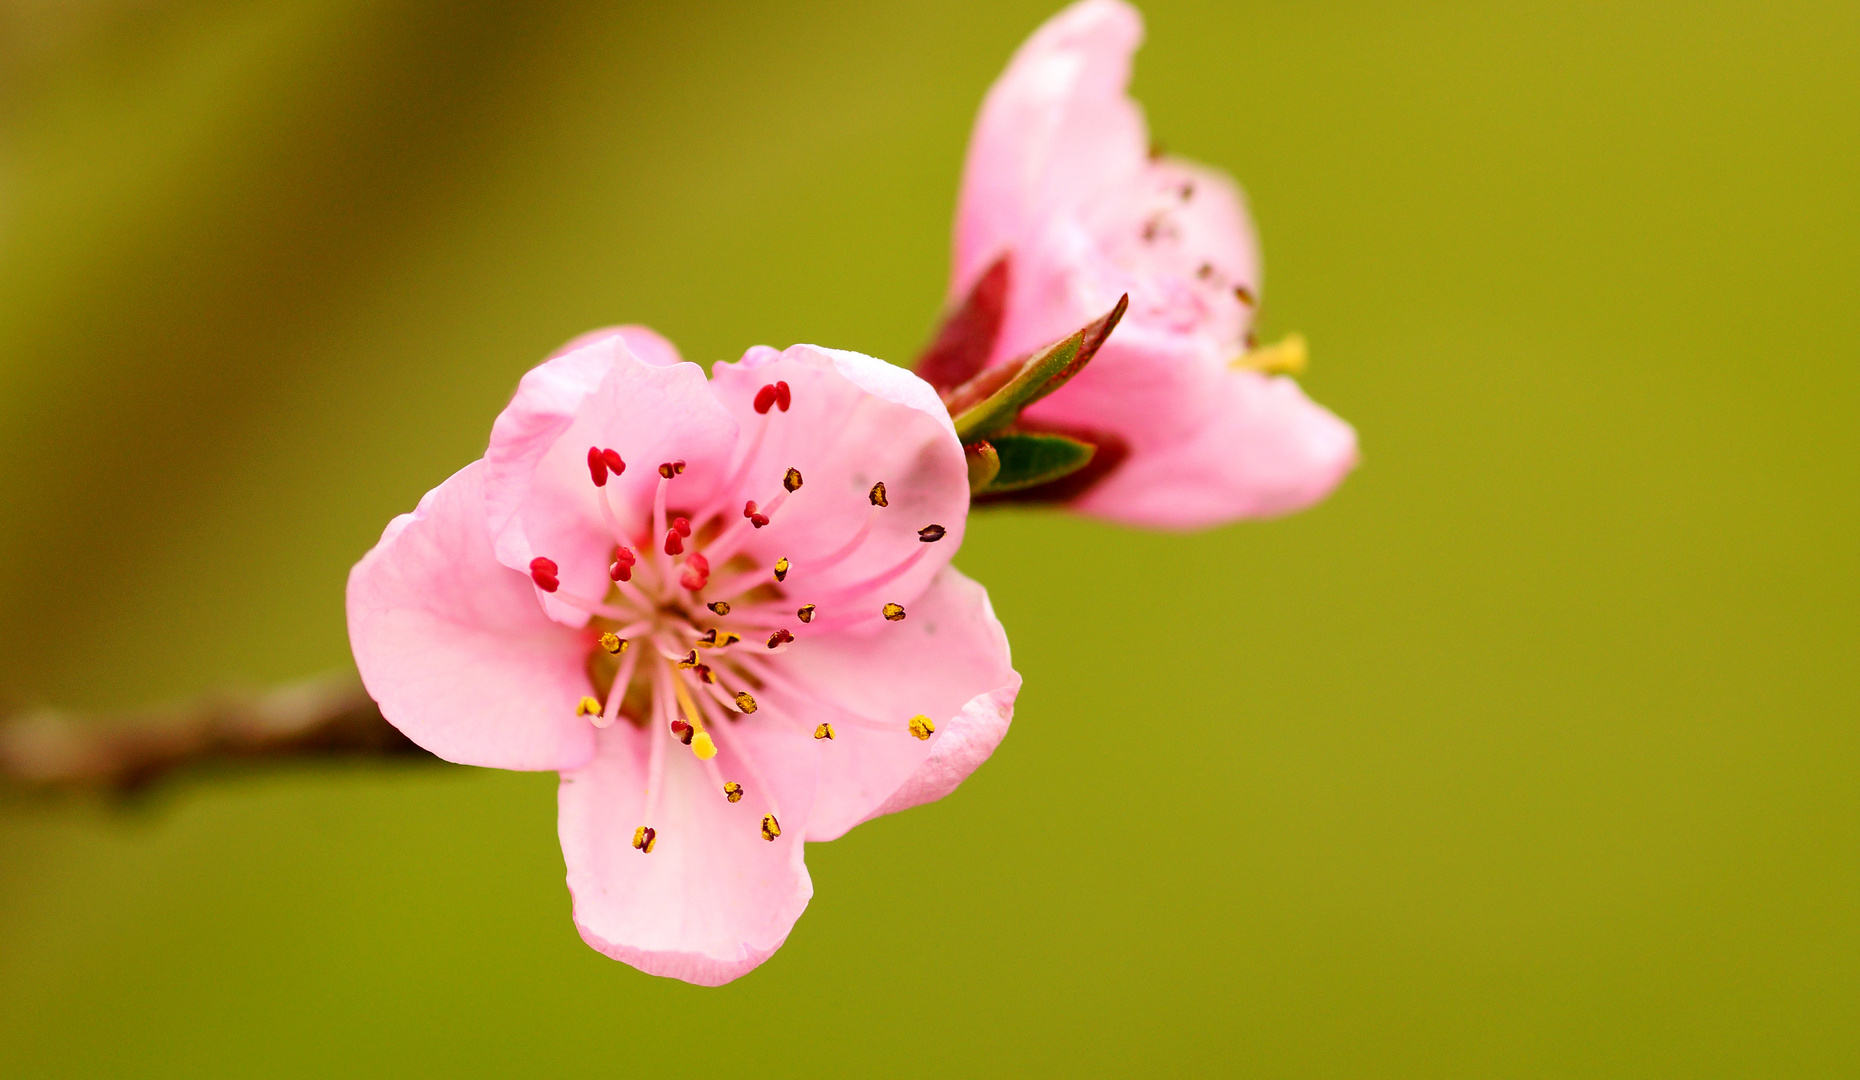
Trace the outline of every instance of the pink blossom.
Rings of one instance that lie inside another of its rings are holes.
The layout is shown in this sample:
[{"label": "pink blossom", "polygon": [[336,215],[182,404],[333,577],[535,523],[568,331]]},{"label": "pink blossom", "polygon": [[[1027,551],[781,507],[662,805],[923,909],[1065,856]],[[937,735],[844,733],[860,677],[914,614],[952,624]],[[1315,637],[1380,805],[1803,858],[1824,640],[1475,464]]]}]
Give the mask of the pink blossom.
[{"label": "pink blossom", "polygon": [[[1064,337],[1130,295],[1129,313],[1096,358],[1075,380],[1025,412],[1023,427],[1076,434],[1100,445],[1098,460],[1064,489],[1085,513],[1139,525],[1180,529],[1288,512],[1322,499],[1354,465],[1357,456],[1354,430],[1271,369],[1301,366],[1302,342],[1278,353],[1248,353],[1261,276],[1253,232],[1237,186],[1223,173],[1182,159],[1151,155],[1144,116],[1125,91],[1143,27],[1138,12],[1119,0],[1081,0],[1047,22],[1020,48],[984,100],[969,147],[956,223],[952,302],[1006,290],[982,324],[999,319],[998,337],[973,363],[1001,363]],[[935,362],[933,355],[919,371],[943,388],[972,373]]]},{"label": "pink blossom", "polygon": [[710,378],[649,330],[622,328],[587,335],[528,373],[494,426],[488,452],[427,494],[414,512],[395,519],[349,577],[347,615],[357,667],[385,716],[419,744],[450,761],[501,768],[560,770],[559,829],[577,928],[592,947],[646,971],[712,986],[743,975],[779,948],[812,894],[803,841],[833,840],[861,821],[946,795],[990,754],[1007,730],[1020,681],[985,591],[948,565],[962,538],[969,498],[963,454],[936,391],[910,373],[866,356],[805,346],[754,349]]}]

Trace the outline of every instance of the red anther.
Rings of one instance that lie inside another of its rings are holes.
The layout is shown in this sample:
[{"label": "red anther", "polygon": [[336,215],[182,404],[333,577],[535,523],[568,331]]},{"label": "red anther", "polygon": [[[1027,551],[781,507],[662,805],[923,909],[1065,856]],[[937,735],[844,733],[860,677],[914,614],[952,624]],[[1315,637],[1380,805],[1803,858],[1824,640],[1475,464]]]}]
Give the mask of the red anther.
[{"label": "red anther", "polygon": [[590,447],[587,457],[588,466],[594,484],[598,487],[604,487],[608,479],[608,466],[604,456],[598,447]]},{"label": "red anther", "polygon": [[686,745],[691,743],[696,732],[689,724],[682,720],[673,720],[670,725],[670,729],[673,735]]},{"label": "red anther", "polygon": [[766,414],[777,401],[778,391],[776,385],[770,384],[759,389],[754,399],[754,409],[757,414]]},{"label": "red anther", "polygon": [[671,462],[673,468],[674,474],[681,474],[685,471],[686,463],[682,458]]},{"label": "red anther", "polygon": [[684,549],[682,537],[675,528],[667,530],[664,546],[665,554],[674,556],[682,553]]},{"label": "red anther", "polygon": [[710,571],[710,566],[706,557],[701,552],[693,552],[687,558],[679,581],[685,589],[695,592],[700,590],[707,584]]},{"label": "red anther", "polygon": [[609,571],[610,579],[619,582],[629,581],[632,573],[631,564],[616,561],[610,564]]},{"label": "red anther", "polygon": [[626,566],[631,566],[635,564],[637,560],[637,556],[630,548],[623,546],[617,546],[614,557],[615,561]]},{"label": "red anther", "polygon": [[756,513],[750,516],[750,520],[753,527],[759,529],[769,524],[770,520],[768,516],[760,513]]},{"label": "red anther", "polygon": [[779,645],[795,641],[794,635],[785,627],[774,632],[768,640],[767,645],[769,649],[776,649]]},{"label": "red anther", "polygon": [[774,386],[776,398],[776,404],[780,411],[787,412],[791,403],[791,394],[789,386],[785,381],[778,381]]},{"label": "red anther", "polygon": [[559,587],[558,566],[554,561],[544,557],[538,557],[533,559],[530,565],[531,576],[537,586],[547,592],[554,593]]},{"label": "red anther", "polygon": [[672,478],[676,475],[677,470],[672,462],[663,462],[658,467],[657,471],[661,477],[668,480]]},{"label": "red anther", "polygon": [[617,451],[610,448],[601,451],[601,455],[609,471],[616,477],[624,473],[626,465]]},{"label": "red anther", "polygon": [[757,514],[757,503],[753,499],[745,502],[743,513],[744,518],[754,518]]},{"label": "red anther", "polygon": [[677,516],[672,520],[671,527],[684,537],[689,537],[691,534],[691,527],[689,519],[683,516]]}]

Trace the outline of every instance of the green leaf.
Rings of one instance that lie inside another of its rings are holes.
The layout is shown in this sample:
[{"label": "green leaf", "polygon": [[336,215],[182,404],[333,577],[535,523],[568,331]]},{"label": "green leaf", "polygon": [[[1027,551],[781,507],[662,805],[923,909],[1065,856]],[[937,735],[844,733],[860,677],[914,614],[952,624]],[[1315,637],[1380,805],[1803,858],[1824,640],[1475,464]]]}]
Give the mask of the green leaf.
[{"label": "green leaf", "polygon": [[1078,470],[1090,462],[1096,449],[1093,445],[1066,436],[1046,433],[1010,433],[997,436],[991,441],[999,460],[999,469],[994,478],[976,491],[993,493],[1024,489],[1056,480]]},{"label": "green leaf", "polygon": [[947,402],[960,440],[965,444],[1003,432],[1013,425],[1024,408],[1062,386],[1091,360],[1120,320],[1128,305],[1127,294],[1105,315],[1066,338],[1019,361],[984,370],[952,393]]}]

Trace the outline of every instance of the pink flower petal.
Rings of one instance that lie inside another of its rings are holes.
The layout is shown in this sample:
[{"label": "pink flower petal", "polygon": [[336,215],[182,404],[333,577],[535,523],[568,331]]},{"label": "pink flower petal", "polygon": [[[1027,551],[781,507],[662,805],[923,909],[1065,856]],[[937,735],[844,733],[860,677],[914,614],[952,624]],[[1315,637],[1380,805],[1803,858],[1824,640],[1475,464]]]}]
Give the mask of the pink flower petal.
[{"label": "pink flower petal", "polygon": [[[487,453],[486,498],[496,552],[505,566],[523,569],[538,555],[557,562],[564,591],[596,599],[607,591],[606,569],[615,541],[599,509],[603,491],[635,542],[645,543],[647,518],[659,478],[655,469],[663,461],[686,460],[688,469],[678,480],[680,499],[705,502],[726,476],[737,426],[714,400],[702,370],[689,362],[655,367],[636,358],[618,332],[553,358],[525,375],[513,400],[496,421]],[[603,490],[592,485],[585,462],[589,446],[616,449],[629,466]],[[568,626],[584,625],[586,613],[539,591],[549,615]]]},{"label": "pink flower petal", "polygon": [[[1236,519],[1277,516],[1307,507],[1328,495],[1359,460],[1354,428],[1308,398],[1293,379],[1241,370],[1220,370],[1200,375],[1193,366],[1148,362],[1140,350],[1118,353],[1107,348],[1109,364],[1089,369],[1039,416],[1064,424],[1093,411],[1093,402],[1114,399],[1133,382],[1144,384],[1151,400],[1174,394],[1175,402],[1152,406],[1178,417],[1179,429],[1162,438],[1157,431],[1133,426],[1126,432],[1136,445],[1127,461],[1073,504],[1081,512],[1133,525],[1171,529],[1204,528]],[[1144,378],[1165,371],[1198,374],[1191,379]]]},{"label": "pink flower petal", "polygon": [[670,366],[681,362],[682,358],[675,345],[661,335],[647,327],[638,325],[623,325],[602,328],[579,335],[553,352],[550,358],[561,356],[588,346],[601,343],[613,337],[619,337],[637,358],[652,366]]},{"label": "pink flower petal", "polygon": [[583,662],[588,648],[580,635],[549,620],[537,605],[529,579],[495,561],[484,526],[483,464],[475,461],[426,495],[414,512],[393,519],[376,546],[352,569],[346,592],[351,647],[364,684],[386,718],[414,741],[440,757],[460,763],[519,770],[575,768],[593,753],[592,728],[575,713],[580,696],[589,692]]},{"label": "pink flower petal", "polygon": [[[599,748],[586,766],[563,774],[559,794],[559,828],[576,926],[589,946],[649,973],[703,985],[720,985],[747,973],[778,950],[813,894],[803,855],[815,781],[812,738],[771,725],[731,724],[719,734],[718,775],[745,785],[744,798],[732,804],[691,752],[654,727],[643,731],[624,723],[599,733]],[[647,786],[651,741],[664,741],[663,783],[649,822]],[[649,824],[657,832],[651,853],[632,847],[636,827]],[[762,815],[775,811],[781,832],[773,842],[763,839]]]},{"label": "pink flower petal", "polygon": [[[760,694],[764,709],[803,727],[825,720],[834,726],[835,738],[820,741],[819,783],[808,840],[834,840],[856,824],[876,816],[939,798],[953,789],[990,754],[1007,731],[1022,677],[1012,668],[1007,639],[982,586],[947,566],[912,603],[904,621],[809,640],[782,657],[783,684],[770,685]],[[937,729],[927,742],[911,736],[908,722],[919,713],[931,718]]]},{"label": "pink flower petal", "polygon": [[1116,0],[1082,0],[1048,21],[1019,49],[985,99],[971,139],[958,207],[952,299],[964,296],[976,277],[1002,252],[1016,246],[1045,216],[1069,214],[1089,205],[1099,193],[1130,183],[1143,164],[1148,137],[1140,110],[1126,95],[1133,53],[1142,40],[1142,20],[1133,8]]},{"label": "pink flower petal", "polygon": [[[873,614],[887,601],[908,602],[947,564],[962,540],[968,507],[966,466],[947,412],[932,387],[906,370],[862,354],[797,345],[780,354],[755,349],[741,362],[716,364],[713,375],[714,391],[746,433],[767,426],[738,497],[765,505],[781,492],[784,474],[791,466],[802,474],[803,486],[789,495],[769,526],[749,536],[744,549],[766,565],[785,554],[795,566],[785,590],[799,602],[869,600]],[[756,414],[752,405],[758,388],[779,381],[790,384],[791,410]],[[910,569],[882,586],[883,595],[848,597],[843,591],[881,576],[907,559],[916,559]],[[839,552],[871,518],[871,533],[850,555],[817,571],[813,568]],[[916,534],[932,523],[947,529],[943,540],[924,546]],[[869,493],[876,482],[886,484],[888,506],[875,511]]]}]

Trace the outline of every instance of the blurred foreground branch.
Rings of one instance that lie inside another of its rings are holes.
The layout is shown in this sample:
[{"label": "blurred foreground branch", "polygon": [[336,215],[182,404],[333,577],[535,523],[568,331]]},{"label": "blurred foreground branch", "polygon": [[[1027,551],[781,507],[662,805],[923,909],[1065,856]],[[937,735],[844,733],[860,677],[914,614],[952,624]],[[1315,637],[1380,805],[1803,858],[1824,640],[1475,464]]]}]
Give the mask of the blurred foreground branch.
[{"label": "blurred foreground branch", "polygon": [[203,763],[315,757],[431,757],[382,718],[376,706],[352,674],[319,677],[261,693],[223,693],[181,705],[121,715],[92,716],[45,709],[0,721],[0,780],[28,788],[133,792],[180,768]]}]

